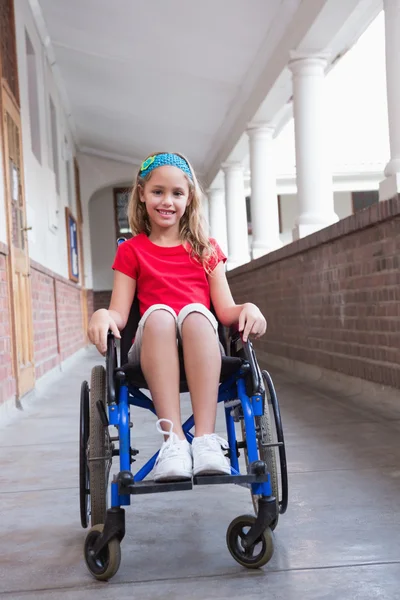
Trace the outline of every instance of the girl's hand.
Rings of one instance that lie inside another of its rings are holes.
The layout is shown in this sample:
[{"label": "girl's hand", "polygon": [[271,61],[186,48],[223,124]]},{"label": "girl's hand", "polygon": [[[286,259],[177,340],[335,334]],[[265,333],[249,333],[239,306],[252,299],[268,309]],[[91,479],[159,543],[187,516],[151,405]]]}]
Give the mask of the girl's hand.
[{"label": "girl's hand", "polygon": [[93,314],[90,321],[88,329],[88,335],[89,339],[96,347],[100,353],[104,355],[107,350],[107,336],[109,329],[113,332],[116,338],[121,338],[120,333],[114,320],[106,309],[100,309]]},{"label": "girl's hand", "polygon": [[239,320],[238,324],[239,332],[243,332],[242,336],[243,342],[247,342],[250,334],[256,338],[260,338],[265,332],[267,327],[266,321],[258,307],[250,303],[245,303],[239,316]]}]

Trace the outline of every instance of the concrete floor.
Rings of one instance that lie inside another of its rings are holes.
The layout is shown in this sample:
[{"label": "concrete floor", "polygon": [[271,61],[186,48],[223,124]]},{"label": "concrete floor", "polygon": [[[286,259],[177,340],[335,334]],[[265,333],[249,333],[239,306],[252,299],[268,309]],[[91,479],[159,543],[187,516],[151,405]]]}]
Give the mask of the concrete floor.
[{"label": "concrete floor", "polygon": [[[189,600],[219,599],[276,600],[389,600],[400,599],[400,422],[326,392],[316,391],[303,382],[285,377],[282,372],[273,370],[283,415],[290,476],[290,504],[275,533],[275,554],[267,566],[256,572],[246,571],[233,561],[225,545],[226,527],[235,516],[251,511],[250,492],[233,486],[197,489],[189,492],[136,497],[127,512],[127,533],[122,545],[121,569],[110,583],[95,582],[86,569],[82,553],[86,532],[80,527],[78,497],[78,423],[80,382],[89,376],[92,366],[102,361],[93,349],[85,352],[50,387],[44,388],[17,419],[0,430],[0,598],[29,599],[114,600],[137,599],[146,600],[185,598]],[[139,465],[159,442],[152,414],[137,409],[132,441],[141,451]],[[223,432],[223,420],[218,421],[218,430]]]}]

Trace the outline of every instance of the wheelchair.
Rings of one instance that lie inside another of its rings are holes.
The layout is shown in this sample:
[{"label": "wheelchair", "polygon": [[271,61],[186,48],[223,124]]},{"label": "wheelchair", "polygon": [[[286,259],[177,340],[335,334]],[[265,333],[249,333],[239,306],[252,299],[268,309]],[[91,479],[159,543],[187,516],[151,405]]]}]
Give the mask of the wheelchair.
[{"label": "wheelchair", "polygon": [[[240,515],[228,525],[226,537],[227,546],[233,558],[242,566],[252,569],[261,567],[271,559],[274,549],[272,532],[278,524],[278,517],[286,511],[288,503],[288,481],[286,455],[279,404],[271,376],[259,367],[251,341],[243,343],[239,332],[233,327],[229,333],[229,349],[225,329],[219,324],[219,337],[224,350],[221,369],[218,402],[223,402],[229,447],[227,453],[231,466],[231,475],[197,475],[190,480],[164,483],[144,479],[152,472],[158,452],[136,473],[132,473],[131,467],[139,451],[131,446],[131,407],[141,407],[155,413],[154,402],[140,390],[148,389],[140,365],[128,364],[127,357],[140,317],[138,303],[135,298],[125,329],[121,333],[119,360],[116,342],[112,332],[108,333],[105,364],[92,368],[90,386],[86,380],[81,385],[80,405],[79,476],[81,526],[87,528],[91,524],[84,546],[84,556],[89,572],[98,580],[109,580],[119,569],[121,557],[120,545],[125,535],[125,506],[130,505],[133,495],[190,490],[202,485],[221,485],[236,484],[250,489],[255,515]],[[113,457],[119,457],[119,471],[111,481],[110,506],[108,508],[108,483]],[[187,392],[183,356],[180,352],[180,392]],[[191,415],[182,426],[189,443],[194,438],[190,432],[195,422]],[[244,455],[247,473],[240,473],[239,461],[241,451]],[[115,426],[118,435],[110,435],[109,426]],[[280,464],[279,473],[277,467],[278,459]]]}]

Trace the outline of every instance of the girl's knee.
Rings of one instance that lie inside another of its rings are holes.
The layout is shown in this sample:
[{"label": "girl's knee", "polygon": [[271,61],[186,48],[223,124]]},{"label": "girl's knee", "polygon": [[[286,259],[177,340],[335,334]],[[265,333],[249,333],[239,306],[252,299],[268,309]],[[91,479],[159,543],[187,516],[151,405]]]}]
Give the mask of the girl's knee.
[{"label": "girl's knee", "polygon": [[208,331],[210,327],[216,332],[218,328],[218,323],[213,315],[205,306],[198,304],[192,304],[183,308],[178,317],[178,327],[180,331],[189,329],[198,331],[199,332],[205,329]]},{"label": "girl's knee", "polygon": [[144,325],[144,332],[151,331],[156,333],[160,333],[168,331],[176,331],[176,316],[173,312],[166,309],[161,308],[155,310],[148,316]]},{"label": "girl's knee", "polygon": [[209,321],[205,315],[199,312],[189,312],[185,317],[182,322],[182,326],[184,325],[194,327],[200,327],[204,324],[205,324]]}]

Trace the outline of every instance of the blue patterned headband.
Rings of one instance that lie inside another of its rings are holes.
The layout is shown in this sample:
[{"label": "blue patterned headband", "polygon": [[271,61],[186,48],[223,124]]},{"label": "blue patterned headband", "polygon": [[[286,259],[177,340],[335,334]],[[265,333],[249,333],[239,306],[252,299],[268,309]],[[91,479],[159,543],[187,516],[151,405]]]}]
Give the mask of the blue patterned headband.
[{"label": "blue patterned headband", "polygon": [[175,154],[171,153],[164,153],[151,156],[144,161],[141,166],[139,173],[140,176],[147,176],[150,172],[159,167],[164,166],[172,166],[176,167],[180,169],[193,180],[192,174],[188,164],[183,158]]}]

